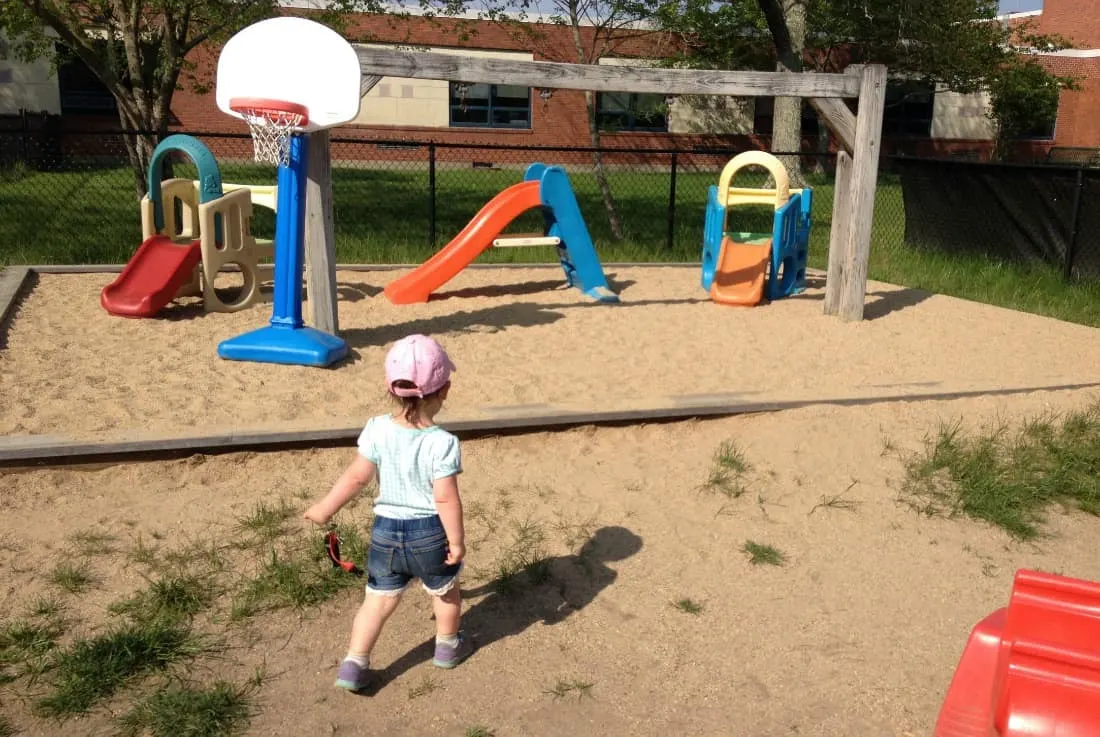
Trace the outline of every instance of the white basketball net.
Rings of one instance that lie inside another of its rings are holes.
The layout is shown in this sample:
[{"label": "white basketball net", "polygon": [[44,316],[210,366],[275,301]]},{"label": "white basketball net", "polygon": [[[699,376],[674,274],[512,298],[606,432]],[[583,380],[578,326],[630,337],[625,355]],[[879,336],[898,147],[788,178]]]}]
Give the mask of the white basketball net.
[{"label": "white basketball net", "polygon": [[300,125],[304,116],[298,113],[272,110],[248,108],[240,111],[249,126],[254,143],[254,161],[269,163],[276,165],[287,165],[289,161],[289,150],[290,136],[301,130]]}]

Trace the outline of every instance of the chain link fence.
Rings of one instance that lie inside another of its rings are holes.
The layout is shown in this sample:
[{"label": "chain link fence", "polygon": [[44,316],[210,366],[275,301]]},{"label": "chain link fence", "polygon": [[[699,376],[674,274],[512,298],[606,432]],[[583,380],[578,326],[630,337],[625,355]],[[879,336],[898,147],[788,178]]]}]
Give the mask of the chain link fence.
[{"label": "chain link fence", "polygon": [[[416,263],[424,260],[458,233],[493,196],[522,179],[525,168],[536,161],[566,168],[590,232],[603,261],[696,261],[700,256],[707,188],[716,183],[721,169],[738,150],[567,149],[365,140],[343,137],[335,130],[331,149],[337,260],[346,263]],[[141,230],[135,177],[120,133],[63,133],[24,130],[0,130],[0,263],[125,263],[140,242]],[[276,169],[252,161],[252,140],[246,135],[195,133],[216,155],[224,183],[274,185]],[[824,268],[831,224],[833,157],[802,153],[802,167],[814,195],[811,265]],[[887,161],[880,174],[873,237],[876,246],[900,247],[905,237],[905,210],[899,180]],[[730,227],[750,231],[770,230],[770,208],[754,206],[737,210]],[[488,249],[481,261],[555,260],[552,249]],[[254,236],[273,238],[275,217],[266,209],[256,206],[252,226]],[[540,214],[530,211],[511,225],[507,232],[526,233],[542,231]],[[171,158],[171,176],[195,179],[194,166],[185,158]],[[750,171],[737,176],[740,184],[763,185],[763,176]]]}]

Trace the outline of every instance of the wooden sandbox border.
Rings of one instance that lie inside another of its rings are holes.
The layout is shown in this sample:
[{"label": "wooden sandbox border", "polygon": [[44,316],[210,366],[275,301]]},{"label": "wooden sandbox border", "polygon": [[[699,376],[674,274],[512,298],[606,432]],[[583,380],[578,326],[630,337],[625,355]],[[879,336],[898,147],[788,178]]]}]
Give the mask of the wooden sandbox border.
[{"label": "wooden sandbox border", "polygon": [[[1100,388],[1100,382],[992,389],[988,388],[895,393],[856,397],[780,399],[757,401],[738,399],[738,395],[668,396],[663,401],[640,407],[593,412],[551,405],[506,406],[467,417],[459,416],[439,423],[462,439],[563,430],[583,426],[615,426],[663,423],[775,412],[824,405],[855,407],[894,402],[946,401],[983,396],[1001,396],[1046,391],[1063,391]],[[225,430],[206,434],[170,436],[141,435],[113,440],[74,440],[45,436],[17,436],[0,439],[0,468],[140,461],[205,454],[347,446],[353,444],[363,428],[361,424],[322,428]]]}]

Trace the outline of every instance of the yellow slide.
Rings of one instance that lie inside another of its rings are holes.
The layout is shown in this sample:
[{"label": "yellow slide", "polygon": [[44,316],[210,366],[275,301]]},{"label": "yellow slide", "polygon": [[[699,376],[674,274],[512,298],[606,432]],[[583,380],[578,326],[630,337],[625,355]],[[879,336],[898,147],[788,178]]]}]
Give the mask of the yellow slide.
[{"label": "yellow slide", "polygon": [[723,239],[710,292],[711,299],[717,303],[740,306],[755,306],[761,302],[763,294],[766,274],[770,258],[772,242],[770,238],[746,242],[734,242],[728,236]]}]

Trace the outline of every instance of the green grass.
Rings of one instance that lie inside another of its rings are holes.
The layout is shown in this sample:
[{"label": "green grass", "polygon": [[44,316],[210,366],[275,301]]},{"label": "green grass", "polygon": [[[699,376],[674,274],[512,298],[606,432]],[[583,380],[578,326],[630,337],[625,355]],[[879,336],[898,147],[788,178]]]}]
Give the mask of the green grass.
[{"label": "green grass", "polygon": [[742,550],[749,558],[749,562],[754,565],[765,565],[782,566],[786,561],[786,556],[782,551],[771,545],[758,543],[754,541],[749,540],[742,546]]},{"label": "green grass", "polygon": [[672,603],[673,606],[680,611],[687,614],[697,615],[701,614],[704,609],[704,605],[689,598],[684,597]]},{"label": "green grass", "polygon": [[490,728],[482,726],[473,726],[467,728],[465,731],[465,737],[495,737],[495,731]]},{"label": "green grass", "polygon": [[91,638],[78,640],[57,656],[51,692],[34,703],[34,711],[38,716],[60,718],[85,713],[102,701],[112,696],[130,682],[146,674],[164,669],[173,663],[201,653],[201,646],[188,629],[173,623],[158,622],[151,624],[131,624]]},{"label": "green grass", "polygon": [[66,561],[62,561],[55,565],[48,575],[48,580],[55,586],[67,593],[76,594],[84,592],[97,580],[86,562],[75,564]]},{"label": "green grass", "polygon": [[591,690],[594,684],[591,682],[584,681],[577,679],[558,679],[557,683],[546,692],[556,698],[562,698],[571,693],[575,693],[579,699],[587,696],[591,697]]},{"label": "green grass", "polygon": [[[129,259],[140,240],[140,216],[132,190],[132,173],[125,167],[56,172],[23,171],[0,182],[0,263],[122,263]],[[1100,327],[1100,284],[1065,284],[1059,268],[998,262],[977,256],[946,254],[906,246],[904,204],[898,176],[885,171],[879,175],[868,277],[872,279],[1021,310]],[[613,239],[594,176],[576,163],[588,163],[579,159],[569,171],[584,217],[603,261],[699,261],[707,186],[716,183],[720,161],[712,171],[679,171],[672,248],[667,246],[669,177],[667,171],[610,171],[609,178],[626,232],[623,241]],[[366,263],[421,262],[430,256],[427,171],[425,163],[409,162],[401,169],[334,167],[334,206],[338,261]],[[440,167],[437,172],[436,249],[452,238],[491,197],[522,178],[522,169],[480,170]],[[814,223],[810,245],[810,266],[826,267],[833,195],[832,181],[812,174],[807,178],[814,189]],[[548,262],[556,259],[548,249],[489,249],[478,262]],[[274,184],[271,168],[225,162],[221,167],[224,181]],[[768,208],[749,208],[730,223],[736,230],[770,231]],[[257,208],[252,231],[261,238],[273,237],[274,221],[269,211]],[[508,229],[513,232],[529,232],[542,228],[537,213],[527,213]],[[194,167],[179,165],[175,176],[194,178]],[[523,152],[506,153],[514,162]],[[754,173],[749,172],[744,182],[751,186]]]},{"label": "green grass", "polygon": [[252,697],[255,689],[254,683],[240,686],[224,681],[218,681],[208,686],[169,685],[140,700],[119,719],[121,737],[228,737],[243,733],[253,715]]},{"label": "green grass", "polygon": [[730,499],[736,499],[746,492],[745,479],[752,467],[744,453],[733,440],[727,440],[722,442],[714,454],[711,467],[702,488],[707,491],[720,494]]},{"label": "green grass", "polygon": [[966,515],[1002,528],[1015,538],[1026,540],[1040,536],[1049,506],[1058,504],[1100,516],[1100,403],[1094,403],[1084,410],[1060,416],[1045,415],[1029,419],[1014,431],[1003,423],[973,431],[964,431],[961,421],[944,424],[925,441],[923,450],[907,459],[903,490],[913,505],[926,514]]},{"label": "green grass", "polygon": [[212,604],[217,593],[217,585],[213,576],[184,575],[159,578],[150,582],[148,587],[127,598],[109,605],[109,612],[125,616],[136,623],[151,623],[159,621],[182,621],[190,618]]}]

